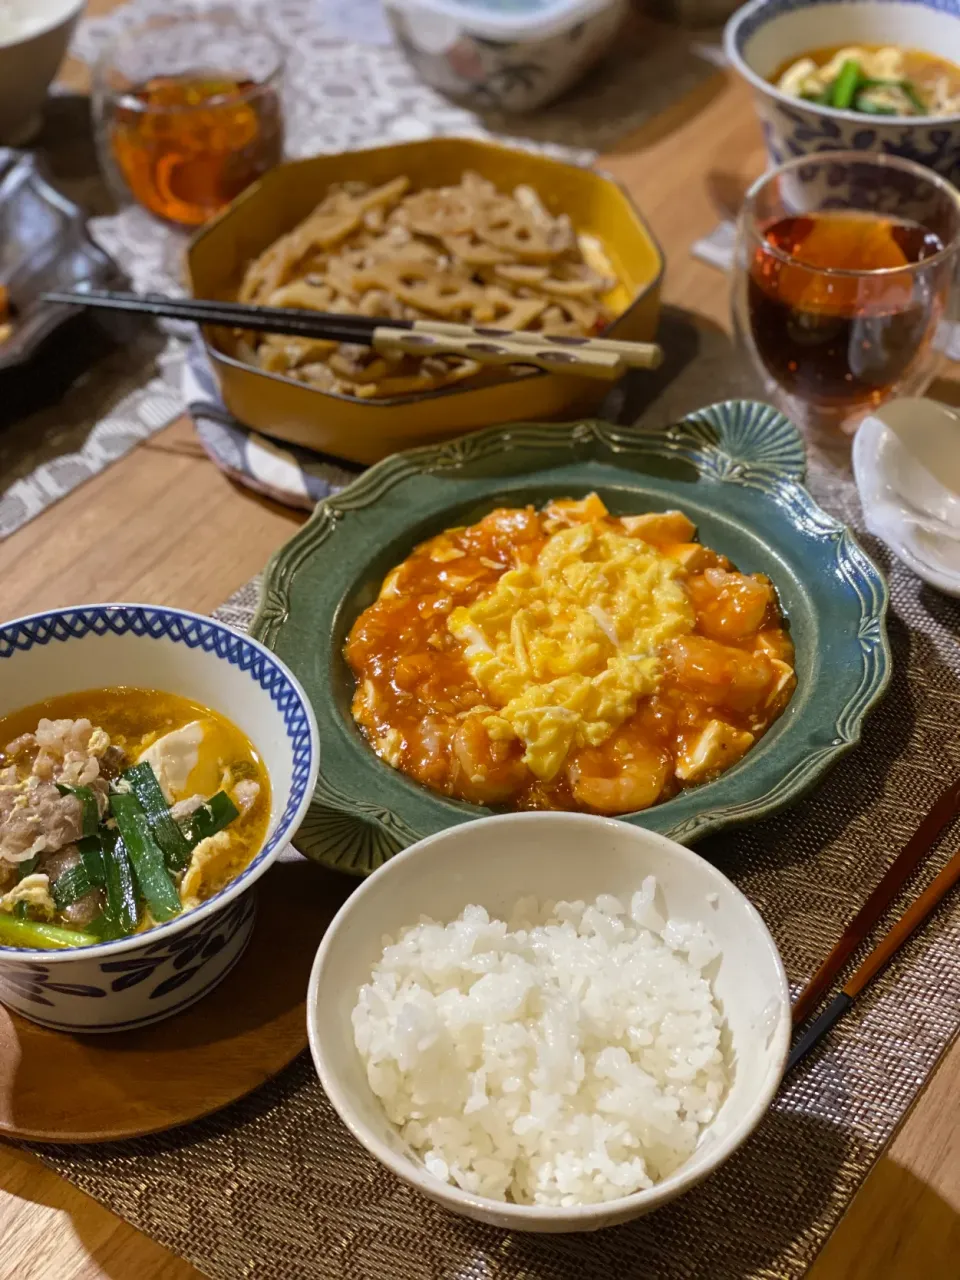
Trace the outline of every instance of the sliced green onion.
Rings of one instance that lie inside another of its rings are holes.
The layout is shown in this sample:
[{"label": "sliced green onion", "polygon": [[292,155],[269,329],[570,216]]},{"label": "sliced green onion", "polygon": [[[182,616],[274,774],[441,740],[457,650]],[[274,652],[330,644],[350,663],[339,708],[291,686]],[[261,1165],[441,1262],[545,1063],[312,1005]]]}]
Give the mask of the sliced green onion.
[{"label": "sliced green onion", "polygon": [[104,884],[107,902],[105,914],[119,936],[125,936],[136,930],[138,915],[132,868],[127,851],[117,832],[105,826],[102,836],[102,852],[104,872]]},{"label": "sliced green onion", "polygon": [[226,792],[219,791],[191,815],[185,826],[185,837],[191,850],[204,839],[208,838],[226,827],[239,816],[239,811],[231,798]]},{"label": "sliced green onion", "polygon": [[842,65],[839,73],[832,87],[830,105],[839,109],[848,109],[853,101],[861,79],[861,67],[856,59],[848,59]]},{"label": "sliced green onion", "polygon": [[77,842],[77,847],[81,855],[82,863],[92,887],[103,887],[105,883],[105,869],[100,837],[96,836],[84,838]]},{"label": "sliced green onion", "polygon": [[15,947],[54,950],[91,945],[101,940],[93,934],[33,921],[16,919],[4,913],[0,913],[0,945]]},{"label": "sliced green onion", "polygon": [[89,878],[82,862],[63,872],[57,879],[52,887],[52,896],[56,907],[60,911],[76,902],[91,892],[94,887]]},{"label": "sliced green onion", "polygon": [[123,776],[130,784],[147,817],[155,840],[163,852],[167,868],[175,872],[183,869],[189,861],[190,847],[181,829],[171,816],[169,807],[150,762],[143,762],[125,771]]},{"label": "sliced green onion", "polygon": [[106,912],[102,912],[85,926],[87,932],[101,942],[115,940],[123,936],[117,923]]},{"label": "sliced green onion", "polygon": [[146,902],[154,919],[159,922],[168,920],[179,914],[182,908],[177,891],[167,870],[163,852],[153,836],[149,820],[136,795],[129,793],[118,793],[110,797],[111,812],[116,821],[121,839],[127,850],[138,888]]},{"label": "sliced green onion", "polygon": [[73,795],[80,801],[82,808],[82,836],[87,837],[96,835],[99,824],[99,808],[96,797],[92,789],[86,786],[71,786],[66,784],[56,783],[57,788],[61,795]]}]

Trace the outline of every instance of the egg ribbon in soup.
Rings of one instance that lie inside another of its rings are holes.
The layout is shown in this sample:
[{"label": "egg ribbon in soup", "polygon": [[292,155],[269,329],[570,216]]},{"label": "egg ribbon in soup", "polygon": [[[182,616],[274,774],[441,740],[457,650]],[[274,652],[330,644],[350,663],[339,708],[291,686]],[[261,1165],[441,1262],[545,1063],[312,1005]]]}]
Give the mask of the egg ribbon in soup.
[{"label": "egg ribbon in soup", "polygon": [[202,903],[230,882],[258,853],[267,832],[270,809],[269,779],[255,749],[243,733],[225,717],[185,698],[153,690],[118,687],[62,695],[0,719],[0,945],[51,948],[85,945],[138,932]]}]

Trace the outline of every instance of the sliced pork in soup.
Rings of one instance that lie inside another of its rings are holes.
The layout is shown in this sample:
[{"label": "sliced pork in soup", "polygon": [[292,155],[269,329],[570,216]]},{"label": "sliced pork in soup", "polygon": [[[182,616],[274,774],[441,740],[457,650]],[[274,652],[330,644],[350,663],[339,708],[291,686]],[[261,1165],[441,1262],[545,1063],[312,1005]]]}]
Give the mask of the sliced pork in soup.
[{"label": "sliced pork in soup", "polygon": [[270,810],[269,780],[255,748],[238,728],[221,715],[181,697],[157,691],[118,687],[60,696],[0,719],[0,945],[49,949],[87,945],[140,932],[201,904],[234,879],[254,858],[266,836]]}]

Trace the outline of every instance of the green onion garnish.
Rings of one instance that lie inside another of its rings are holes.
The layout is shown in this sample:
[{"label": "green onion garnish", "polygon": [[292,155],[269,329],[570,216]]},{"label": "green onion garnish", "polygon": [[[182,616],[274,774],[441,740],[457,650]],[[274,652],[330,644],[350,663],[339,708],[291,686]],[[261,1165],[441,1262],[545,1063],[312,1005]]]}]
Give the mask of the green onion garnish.
[{"label": "green onion garnish", "polygon": [[832,88],[830,105],[839,109],[848,109],[852,104],[861,79],[861,73],[860,64],[854,59],[848,59],[843,64]]},{"label": "green onion garnish", "polygon": [[136,883],[149,908],[154,919],[159,922],[168,920],[179,914],[182,908],[177,891],[167,870],[163,852],[154,838],[148,817],[136,796],[131,793],[118,793],[110,797],[111,812],[116,821],[122,842],[128,852]]}]

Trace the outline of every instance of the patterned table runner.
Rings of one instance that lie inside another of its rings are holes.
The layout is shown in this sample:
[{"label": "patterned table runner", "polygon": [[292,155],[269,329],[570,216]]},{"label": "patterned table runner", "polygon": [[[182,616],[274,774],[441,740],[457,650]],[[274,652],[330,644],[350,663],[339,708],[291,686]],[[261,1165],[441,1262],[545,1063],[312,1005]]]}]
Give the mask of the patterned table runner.
[{"label": "patterned table runner", "polygon": [[[704,1185],[647,1219],[592,1235],[542,1237],[508,1234],[446,1214],[380,1168],[348,1134],[327,1102],[306,1055],[254,1094],[207,1120],[166,1135],[112,1145],[38,1149],[47,1164],[216,1280],[553,1280],[648,1277],[652,1280],[793,1280],[804,1274],[960,1025],[960,898],[955,894],[892,964],[821,1048],[790,1077],[752,1140]],[[770,925],[794,984],[811,974],[946,782],[960,772],[960,606],[928,589],[863,532],[854,488],[843,464],[816,452],[810,459],[809,485],[823,506],[861,530],[863,543],[891,577],[894,674],[888,697],[868,720],[863,741],[800,806],[753,827],[712,838],[697,846],[749,895]],[[751,392],[722,334],[694,327],[682,313],[666,313],[671,352],[686,352],[690,362],[643,411],[643,425],[659,425],[712,400]],[[217,614],[241,628],[252,618],[257,588],[251,583]],[[954,829],[910,888],[931,879],[957,843]],[[624,421],[637,417],[627,395]]]}]

